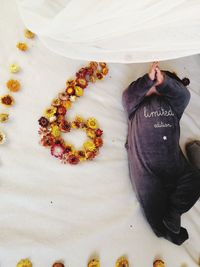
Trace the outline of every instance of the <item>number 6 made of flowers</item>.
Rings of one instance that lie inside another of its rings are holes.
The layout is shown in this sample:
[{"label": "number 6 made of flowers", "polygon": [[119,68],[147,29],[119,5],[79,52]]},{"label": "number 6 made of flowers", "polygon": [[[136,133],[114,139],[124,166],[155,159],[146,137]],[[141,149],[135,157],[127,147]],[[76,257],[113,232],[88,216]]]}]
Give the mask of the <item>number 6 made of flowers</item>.
[{"label": "number 6 made of flowers", "polygon": [[[66,88],[63,92],[59,93],[57,98],[53,99],[51,106],[46,109],[43,116],[38,120],[40,127],[39,132],[41,145],[50,149],[52,155],[59,159],[64,164],[68,163],[74,165],[84,161],[94,159],[99,152],[100,148],[103,144],[102,136],[104,132],[99,128],[98,123],[95,118],[89,118],[85,121],[82,117],[78,116],[71,122],[66,119],[67,112],[75,101],[78,98],[82,96],[89,82],[93,83],[97,80],[102,80],[108,72],[108,69],[106,63],[91,62],[85,67],[80,69],[76,74],[75,78],[66,81]],[[62,137],[62,133],[66,133],[71,131],[71,129],[81,129],[86,132],[88,139],[83,145],[81,149],[77,150],[70,144],[65,141]]]}]

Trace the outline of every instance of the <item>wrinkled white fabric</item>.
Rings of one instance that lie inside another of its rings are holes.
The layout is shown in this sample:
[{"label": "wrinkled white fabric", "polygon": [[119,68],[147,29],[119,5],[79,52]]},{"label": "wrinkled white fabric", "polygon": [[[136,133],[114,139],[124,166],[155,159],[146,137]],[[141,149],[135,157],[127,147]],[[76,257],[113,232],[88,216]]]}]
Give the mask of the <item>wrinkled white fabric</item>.
[{"label": "wrinkled white fabric", "polygon": [[70,58],[85,60],[93,60],[111,62],[129,63],[171,59],[196,54],[200,52],[200,0],[175,0],[171,1],[161,0],[100,0],[33,0],[17,0],[20,12],[26,26],[38,34],[39,37],[46,46],[55,52]]},{"label": "wrinkled white fabric", "polygon": [[[55,260],[63,260],[66,267],[78,267],[87,266],[87,260],[95,255],[99,256],[103,267],[113,267],[117,257],[125,254],[129,258],[130,266],[146,267],[151,266],[155,257],[162,257],[166,262],[166,266],[178,267],[182,266],[197,267],[200,251],[200,201],[182,218],[182,225],[188,229],[190,239],[183,246],[179,247],[163,239],[159,239],[154,235],[142,214],[129,179],[126,149],[124,147],[127,129],[126,117],[121,102],[121,96],[123,91],[129,83],[147,71],[149,64],[109,64],[110,71],[105,80],[89,86],[86,90],[84,96],[77,101],[69,112],[70,119],[79,114],[86,118],[93,116],[99,121],[101,127],[104,131],[104,145],[95,161],[76,166],[63,165],[55,158],[51,156],[49,150],[39,146],[38,125],[37,121],[51,102],[64,87],[66,79],[73,76],[78,69],[86,64],[86,61],[76,61],[59,56],[45,48],[38,39],[26,41],[23,35],[24,26],[17,11],[14,0],[1,0],[0,19],[0,38],[1,42],[0,57],[0,91],[1,95],[7,92],[5,85],[6,81],[11,77],[20,81],[22,85],[21,91],[13,95],[15,99],[15,104],[10,110],[10,120],[5,124],[0,125],[7,135],[7,142],[0,147],[0,267],[14,267],[19,259],[23,257],[29,257],[32,261],[34,267],[50,267]],[[161,63],[162,68],[176,71],[181,77],[188,76],[192,82],[189,88],[192,94],[191,101],[182,119],[181,126],[181,145],[193,138],[200,138],[200,59],[198,55],[186,58]],[[86,136],[81,132],[74,131],[63,136],[76,145],[81,145]],[[31,48],[25,53],[18,51],[15,46],[17,42],[25,40]],[[20,73],[12,75],[8,72],[9,63],[19,63],[22,69]],[[4,108],[0,106],[0,113]]]}]

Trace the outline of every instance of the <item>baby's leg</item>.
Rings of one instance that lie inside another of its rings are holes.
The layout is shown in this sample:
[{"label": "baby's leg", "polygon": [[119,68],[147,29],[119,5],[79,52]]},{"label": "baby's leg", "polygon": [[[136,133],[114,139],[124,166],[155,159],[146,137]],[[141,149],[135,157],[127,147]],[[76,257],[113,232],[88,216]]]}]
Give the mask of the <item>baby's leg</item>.
[{"label": "baby's leg", "polygon": [[143,213],[150,225],[155,234],[159,237],[163,236],[165,233],[165,228],[162,222],[163,217],[166,209],[167,207],[167,196],[163,186],[162,185],[158,178],[153,175],[149,178],[149,174],[143,174],[139,179],[135,180],[135,184],[134,187],[136,191],[137,196],[142,208]]},{"label": "baby's leg", "polygon": [[189,168],[178,180],[176,190],[172,194],[170,198],[171,206],[171,207],[175,209],[181,214],[185,213],[186,212],[192,208],[192,207],[200,197],[200,171],[196,169]]},{"label": "baby's leg", "polygon": [[164,226],[163,222],[163,218],[167,209],[169,205],[169,199],[167,195],[167,192],[158,178],[154,176],[150,177],[148,175],[144,175],[143,177],[138,180],[136,180],[136,184],[134,186],[140,203],[145,217],[150,225],[155,234],[159,237],[163,237],[168,240],[180,246],[187,238],[188,240],[188,235],[186,229],[182,228],[180,229],[180,233],[176,234],[170,231]]}]

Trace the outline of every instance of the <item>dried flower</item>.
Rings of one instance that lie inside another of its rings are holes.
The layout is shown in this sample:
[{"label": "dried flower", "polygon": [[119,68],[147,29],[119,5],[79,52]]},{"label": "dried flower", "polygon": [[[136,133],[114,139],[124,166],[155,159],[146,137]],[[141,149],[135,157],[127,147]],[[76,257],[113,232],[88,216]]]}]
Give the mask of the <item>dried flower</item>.
[{"label": "dried flower", "polygon": [[28,50],[28,47],[26,43],[20,42],[18,43],[17,43],[16,47],[20,50],[24,52]]},{"label": "dried flower", "polygon": [[89,118],[87,121],[87,126],[92,129],[96,129],[98,126],[98,124],[95,118]]},{"label": "dried flower", "polygon": [[65,92],[62,92],[61,94],[60,92],[58,96],[60,100],[65,101],[69,99],[69,95]]},{"label": "dried flower", "polygon": [[129,264],[128,260],[124,257],[120,257],[116,262],[115,266],[118,267],[129,267]]},{"label": "dried flower", "polygon": [[102,73],[101,72],[97,72],[96,75],[96,76],[98,80],[102,80],[104,77]]},{"label": "dried flower", "polygon": [[56,121],[57,119],[57,117],[55,116],[51,116],[49,119],[50,124],[51,123]]},{"label": "dried flower", "polygon": [[65,132],[70,132],[71,128],[71,124],[65,120],[63,120],[60,124],[60,131]]},{"label": "dried flower", "polygon": [[57,109],[57,113],[60,115],[65,115],[66,113],[66,108],[63,106],[59,106]]},{"label": "dried flower", "polygon": [[97,259],[93,259],[89,261],[88,266],[89,267],[100,267],[100,261]]},{"label": "dried flower", "polygon": [[51,148],[51,154],[57,158],[62,158],[62,156],[64,152],[65,149],[64,148],[61,144],[54,144]]},{"label": "dried flower", "polygon": [[102,136],[103,132],[101,129],[97,129],[95,132],[96,136],[98,137]]},{"label": "dried flower", "polygon": [[0,132],[0,145],[4,143],[5,143],[6,139],[6,138],[5,134],[1,131]]},{"label": "dried flower", "polygon": [[45,113],[44,113],[47,118],[49,118],[55,115],[57,111],[57,108],[55,107],[49,107],[51,108],[47,108],[45,111]]},{"label": "dried flower", "polygon": [[75,80],[71,79],[70,79],[66,81],[66,86],[68,87],[69,86],[73,86],[71,87],[75,86]]},{"label": "dried flower", "polygon": [[55,139],[52,135],[48,134],[49,135],[44,135],[41,140],[40,143],[42,146],[46,147],[50,147],[55,143]]},{"label": "dried flower", "polygon": [[32,267],[32,265],[31,261],[27,258],[28,259],[23,259],[18,262],[16,266],[17,267]]},{"label": "dried flower", "polygon": [[11,79],[9,80],[8,80],[6,84],[8,89],[13,92],[15,92],[19,91],[21,86],[19,82],[19,81]]},{"label": "dried flower", "polygon": [[55,138],[60,136],[60,130],[58,126],[57,125],[53,125],[51,129],[51,133]]},{"label": "dried flower", "polygon": [[0,122],[2,123],[8,121],[9,118],[9,114],[3,113],[1,113],[0,116]]},{"label": "dried flower", "polygon": [[83,89],[79,86],[75,86],[75,92],[76,96],[80,97],[81,96],[83,95]]},{"label": "dried flower", "polygon": [[65,267],[63,263],[57,262],[53,264],[52,267]]},{"label": "dried flower", "polygon": [[67,110],[71,108],[71,102],[67,100],[68,101],[62,101],[62,104]]},{"label": "dried flower", "polygon": [[94,139],[94,143],[97,148],[101,147],[103,145],[103,141],[101,137],[97,137]]},{"label": "dried flower", "polygon": [[94,62],[90,62],[89,65],[89,67],[93,69],[94,71],[97,70],[98,67],[98,63],[93,61]]},{"label": "dried flower", "polygon": [[56,107],[59,106],[60,106],[61,102],[61,100],[57,98],[55,100],[54,98],[51,105]]},{"label": "dried flower", "polygon": [[86,130],[87,136],[93,139],[93,137],[94,139],[96,135],[94,131],[95,130],[93,130],[89,128],[89,129]]},{"label": "dried flower", "polygon": [[11,73],[15,73],[19,72],[21,68],[20,67],[18,64],[11,64],[9,67],[9,69]]},{"label": "dried flower", "polygon": [[73,165],[75,165],[79,163],[79,159],[76,155],[72,154],[71,153],[68,157],[67,161],[69,161],[67,162]]},{"label": "dried flower", "polygon": [[66,93],[71,96],[72,95],[76,94],[75,93],[75,91],[74,87],[70,86],[66,88]]},{"label": "dried flower", "polygon": [[77,78],[76,80],[76,84],[82,88],[83,88],[83,89],[87,87],[88,83],[86,79],[84,78]]},{"label": "dried flower", "polygon": [[86,150],[90,151],[94,151],[96,148],[94,142],[93,142],[89,140],[90,141],[86,141],[83,145]]},{"label": "dried flower", "polygon": [[165,265],[163,261],[161,260],[156,260],[155,262],[154,260],[153,267],[165,267]]},{"label": "dried flower", "polygon": [[0,100],[1,98],[1,103],[7,106],[12,106],[14,104],[14,100],[13,97],[8,94],[6,95],[1,97]]},{"label": "dried flower", "polygon": [[75,102],[76,100],[76,96],[75,95],[71,95],[70,98],[70,99],[71,102]]},{"label": "dried flower", "polygon": [[27,29],[25,29],[24,32],[24,36],[29,39],[33,39],[35,36],[35,34],[29,30]]},{"label": "dried flower", "polygon": [[76,153],[80,161],[85,161],[86,159],[86,152],[83,150],[78,150]]},{"label": "dried flower", "polygon": [[103,75],[107,75],[108,73],[108,69],[109,68],[105,67],[104,68],[103,67],[101,71]]},{"label": "dried flower", "polygon": [[49,124],[49,122],[47,118],[42,116],[38,121],[40,126],[45,127],[46,128]]}]

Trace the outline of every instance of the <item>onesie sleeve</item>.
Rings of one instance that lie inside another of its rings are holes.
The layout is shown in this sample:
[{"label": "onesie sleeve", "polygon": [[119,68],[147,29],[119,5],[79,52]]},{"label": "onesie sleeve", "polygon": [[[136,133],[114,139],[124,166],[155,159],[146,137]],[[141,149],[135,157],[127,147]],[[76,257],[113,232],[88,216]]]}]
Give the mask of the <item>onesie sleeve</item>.
[{"label": "onesie sleeve", "polygon": [[132,82],[124,91],[122,97],[122,102],[123,106],[127,113],[129,118],[137,109],[139,105],[143,100],[146,94],[150,88],[154,85],[155,81],[153,81],[149,78],[148,74],[143,75],[145,76],[139,78],[135,81]]},{"label": "onesie sleeve", "polygon": [[165,77],[164,81],[161,85],[157,86],[156,85],[156,90],[163,96],[167,99],[174,112],[176,113],[179,119],[180,119],[183,113],[189,102],[190,98],[190,93],[188,89],[180,82],[170,77],[165,73]]}]

